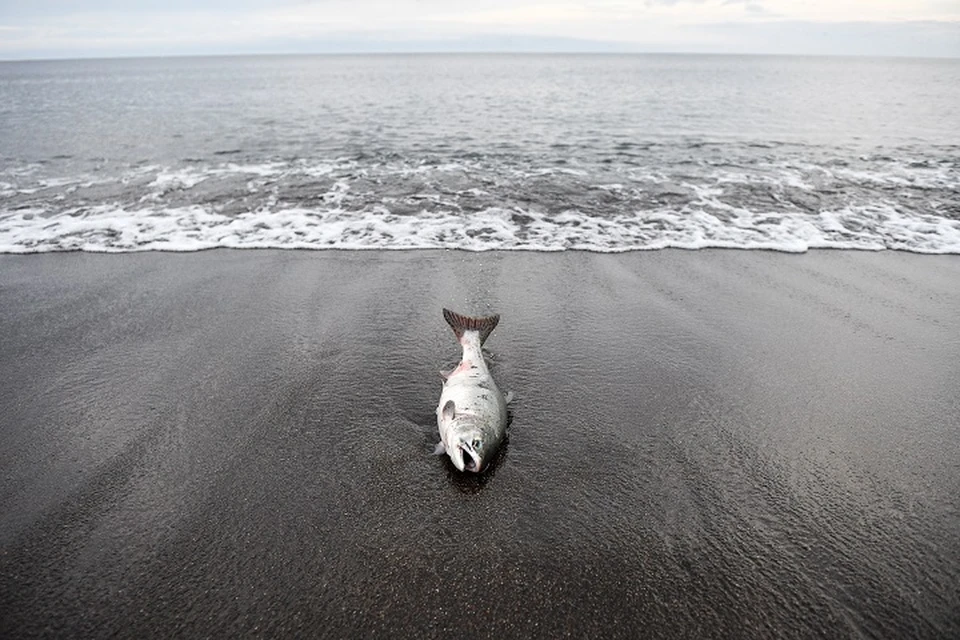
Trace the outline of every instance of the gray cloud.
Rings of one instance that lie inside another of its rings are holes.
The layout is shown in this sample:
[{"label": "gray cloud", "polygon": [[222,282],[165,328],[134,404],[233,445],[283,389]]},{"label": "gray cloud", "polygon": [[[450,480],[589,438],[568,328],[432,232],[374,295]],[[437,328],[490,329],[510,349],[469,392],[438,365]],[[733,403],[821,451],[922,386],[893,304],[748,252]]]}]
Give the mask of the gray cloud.
[{"label": "gray cloud", "polygon": [[818,23],[806,21],[771,21],[752,23],[727,23],[697,26],[696,30],[712,43],[713,49],[719,52],[738,53],[762,52],[776,54],[821,55],[911,56],[916,57],[960,57],[960,22],[939,21]]},{"label": "gray cloud", "polygon": [[[659,5],[674,6],[682,4],[704,4],[710,0],[644,0],[647,7]],[[751,0],[724,0],[721,4],[723,5],[752,4],[757,4]]]}]

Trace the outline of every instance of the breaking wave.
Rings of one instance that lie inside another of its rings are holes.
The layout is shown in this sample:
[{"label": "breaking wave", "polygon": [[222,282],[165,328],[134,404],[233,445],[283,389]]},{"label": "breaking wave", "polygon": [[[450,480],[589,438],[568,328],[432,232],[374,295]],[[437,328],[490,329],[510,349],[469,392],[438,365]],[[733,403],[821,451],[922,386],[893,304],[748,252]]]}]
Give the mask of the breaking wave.
[{"label": "breaking wave", "polygon": [[930,161],[878,156],[850,160],[700,159],[658,167],[627,161],[604,165],[550,160],[457,159],[343,158],[327,161],[287,160],[247,163],[183,163],[178,166],[146,165],[67,176],[51,175],[48,166],[28,165],[0,170],[0,252],[19,253],[62,251],[191,251],[214,248],[383,249],[430,249],[624,252],[668,248],[696,249],[714,247],[802,252],[814,248],[877,250],[890,249],[923,253],[960,253],[960,168],[955,160]]}]

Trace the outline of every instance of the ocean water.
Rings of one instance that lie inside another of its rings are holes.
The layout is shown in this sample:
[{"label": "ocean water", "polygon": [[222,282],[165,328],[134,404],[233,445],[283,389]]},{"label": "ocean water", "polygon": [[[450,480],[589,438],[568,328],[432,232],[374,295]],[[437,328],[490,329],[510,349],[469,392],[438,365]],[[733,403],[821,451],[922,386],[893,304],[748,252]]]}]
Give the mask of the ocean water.
[{"label": "ocean water", "polygon": [[580,250],[610,252],[665,248],[735,247],[799,252],[820,247],[960,254],[960,60],[643,55],[405,55],[187,58],[0,63],[0,252],[194,250],[216,247],[348,249]]}]

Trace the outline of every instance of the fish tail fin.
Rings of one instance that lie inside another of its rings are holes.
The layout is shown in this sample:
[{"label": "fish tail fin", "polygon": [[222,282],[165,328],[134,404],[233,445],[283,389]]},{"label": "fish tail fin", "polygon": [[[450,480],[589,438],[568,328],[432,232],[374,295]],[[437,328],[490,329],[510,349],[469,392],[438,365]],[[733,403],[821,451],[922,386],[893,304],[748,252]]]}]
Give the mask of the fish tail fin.
[{"label": "fish tail fin", "polygon": [[461,339],[465,331],[475,330],[479,332],[481,346],[490,334],[498,324],[500,316],[498,314],[486,317],[471,317],[459,314],[444,308],[443,313],[445,320],[452,328],[458,340]]}]

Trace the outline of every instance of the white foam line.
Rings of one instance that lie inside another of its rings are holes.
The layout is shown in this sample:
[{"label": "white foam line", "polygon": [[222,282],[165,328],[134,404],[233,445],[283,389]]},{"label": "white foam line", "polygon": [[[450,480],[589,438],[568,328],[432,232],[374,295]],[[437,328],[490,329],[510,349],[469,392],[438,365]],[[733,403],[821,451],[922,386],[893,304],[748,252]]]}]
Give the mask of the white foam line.
[{"label": "white foam line", "polygon": [[877,250],[886,248],[923,253],[960,253],[960,221],[929,215],[907,215],[890,206],[851,207],[814,216],[799,214],[754,213],[726,205],[722,219],[705,208],[667,209],[601,218],[570,211],[554,215],[493,207],[467,216],[449,211],[422,211],[416,215],[396,215],[381,205],[365,211],[345,211],[334,201],[328,209],[290,208],[228,216],[196,206],[177,208],[128,210],[105,205],[51,215],[41,208],[0,213],[0,251],[11,253],[76,250],[116,252],[153,250],[188,251],[219,247],[243,248],[374,249],[430,249],[562,251],[569,250],[616,252],[674,247],[688,249],[715,247],[802,252],[812,248]]}]

